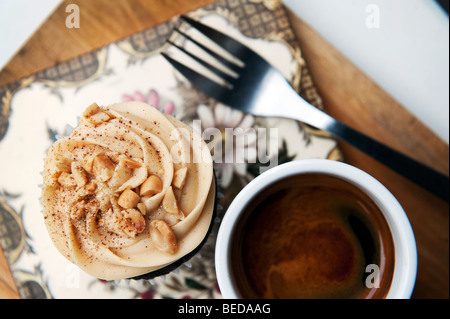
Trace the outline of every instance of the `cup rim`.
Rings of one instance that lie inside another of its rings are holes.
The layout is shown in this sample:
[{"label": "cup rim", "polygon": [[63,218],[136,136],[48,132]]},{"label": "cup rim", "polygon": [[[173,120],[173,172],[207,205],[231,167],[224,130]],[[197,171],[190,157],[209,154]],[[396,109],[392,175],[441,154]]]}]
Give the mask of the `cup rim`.
[{"label": "cup rim", "polygon": [[229,262],[230,236],[238,219],[249,201],[267,186],[277,181],[293,175],[312,173],[321,173],[331,175],[342,179],[358,187],[371,197],[381,210],[391,230],[395,248],[395,261],[393,279],[386,299],[406,299],[410,298],[414,288],[417,272],[417,249],[414,234],[409,219],[398,201],[387,188],[372,176],[358,168],[342,162],[324,159],[306,159],[304,160],[297,160],[279,165],[259,175],[243,188],[234,199],[227,210],[219,228],[216,244],[215,256],[216,274],[219,287],[224,298],[237,299],[241,298],[237,292],[236,287],[230,279],[231,267]]}]

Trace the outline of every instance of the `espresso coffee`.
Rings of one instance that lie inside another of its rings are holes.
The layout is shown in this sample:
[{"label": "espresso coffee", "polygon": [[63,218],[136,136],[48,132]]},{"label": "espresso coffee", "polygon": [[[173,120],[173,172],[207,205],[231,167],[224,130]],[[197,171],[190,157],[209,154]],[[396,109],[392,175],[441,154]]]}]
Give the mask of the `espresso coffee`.
[{"label": "espresso coffee", "polygon": [[394,246],[389,227],[377,205],[363,192],[351,184],[338,178],[323,174],[304,174],[285,179],[267,187],[255,198],[249,202],[234,233],[231,254],[234,280],[242,298],[385,298],[392,282],[394,266]]}]

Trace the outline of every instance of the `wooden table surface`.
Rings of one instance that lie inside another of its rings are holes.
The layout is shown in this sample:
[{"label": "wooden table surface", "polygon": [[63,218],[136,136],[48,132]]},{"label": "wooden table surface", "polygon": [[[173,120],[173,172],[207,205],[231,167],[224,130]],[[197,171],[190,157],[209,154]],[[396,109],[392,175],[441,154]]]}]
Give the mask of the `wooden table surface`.
[{"label": "wooden table surface", "polygon": [[[299,18],[288,12],[306,60],[328,113],[337,119],[363,132],[448,175],[449,171],[449,147],[403,107],[364,74]],[[44,69],[115,41],[164,21],[178,14],[184,13],[214,1],[211,0],[115,0],[113,6],[109,0],[77,0],[80,11],[80,29],[70,29],[66,27],[65,22],[67,15],[65,8],[73,1],[63,1],[50,17],[36,32],[0,73],[0,86],[17,80]],[[382,182],[397,198],[405,210],[411,222],[416,238],[418,250],[418,273],[413,298],[449,298],[449,205],[350,146],[342,143],[341,147],[347,162],[366,171]],[[15,298],[20,297],[0,247],[0,298]]]}]

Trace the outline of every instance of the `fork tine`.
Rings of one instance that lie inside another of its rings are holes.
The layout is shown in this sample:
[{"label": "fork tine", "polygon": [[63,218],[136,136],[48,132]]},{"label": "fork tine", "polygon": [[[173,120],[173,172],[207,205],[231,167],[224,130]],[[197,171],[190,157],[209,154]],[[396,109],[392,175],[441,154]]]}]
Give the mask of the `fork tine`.
[{"label": "fork tine", "polygon": [[260,59],[259,55],[254,52],[239,42],[228,36],[199,22],[192,19],[182,14],[181,18],[186,22],[206,36],[211,40],[233,55],[238,58],[243,62],[250,58],[253,59]]},{"label": "fork tine", "polygon": [[230,93],[228,88],[217,83],[203,75],[197,72],[186,66],[180,62],[174,59],[164,52],[161,52],[162,56],[177,70],[182,74],[195,86],[202,91],[207,95],[221,102],[226,104],[227,102],[225,97]]},{"label": "fork tine", "polygon": [[190,52],[183,47],[180,46],[169,39],[166,41],[171,44],[201,64],[207,68],[218,76],[223,79],[230,84],[234,81],[234,78],[229,75],[208,62],[207,62],[194,54]]},{"label": "fork tine", "polygon": [[179,29],[179,28],[175,27],[175,30],[181,35],[196,45],[201,48],[210,55],[227,67],[233,71],[238,72],[240,71],[241,67],[225,58],[216,52],[210,49],[206,46],[198,41]]}]

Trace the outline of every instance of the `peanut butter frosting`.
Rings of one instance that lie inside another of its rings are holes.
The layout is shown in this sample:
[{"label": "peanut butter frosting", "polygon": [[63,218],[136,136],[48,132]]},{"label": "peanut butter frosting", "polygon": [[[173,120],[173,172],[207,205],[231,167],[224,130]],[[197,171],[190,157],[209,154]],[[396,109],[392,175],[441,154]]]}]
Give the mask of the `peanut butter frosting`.
[{"label": "peanut butter frosting", "polygon": [[45,223],[53,243],[62,255],[88,273],[98,278],[112,280],[135,277],[163,268],[193,251],[204,239],[211,223],[214,208],[215,190],[211,155],[205,142],[187,125],[147,104],[139,102],[125,102],[102,108],[94,103],[85,110],[78,126],[70,135],[55,142],[49,150],[44,166],[43,206]]}]

